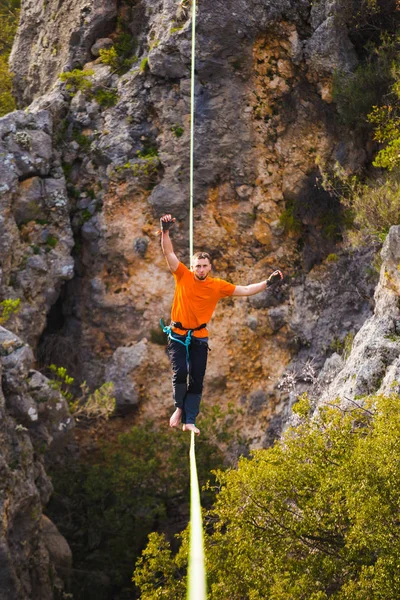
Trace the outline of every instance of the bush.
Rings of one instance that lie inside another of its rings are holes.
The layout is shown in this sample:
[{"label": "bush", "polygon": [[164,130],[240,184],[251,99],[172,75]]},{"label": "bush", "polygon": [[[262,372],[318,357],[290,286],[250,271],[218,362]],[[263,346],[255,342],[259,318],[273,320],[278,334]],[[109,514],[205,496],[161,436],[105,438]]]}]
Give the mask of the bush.
[{"label": "bush", "polygon": [[8,66],[8,55],[2,55],[0,58],[0,117],[16,109],[16,105],[15,100],[12,93],[12,76],[9,71]]},{"label": "bush", "polygon": [[[400,529],[398,517],[400,497],[400,398],[397,394],[387,397],[379,396],[368,399],[364,408],[322,406],[312,420],[302,418],[299,427],[287,430],[282,440],[271,449],[254,451],[251,460],[242,458],[237,469],[217,473],[220,490],[214,507],[208,514],[209,527],[205,539],[209,594],[215,600],[266,599],[289,600],[390,600],[400,596],[400,578],[397,573],[400,556]],[[152,536],[135,573],[135,580],[140,587],[142,600],[161,598],[180,600],[185,598],[185,578],[187,546],[175,557],[160,536]],[[300,408],[304,415],[304,401]]]},{"label": "bush", "polygon": [[75,69],[68,72],[64,72],[59,75],[59,77],[62,82],[66,82],[66,90],[69,91],[71,96],[75,95],[78,91],[87,92],[92,89],[93,83],[90,79],[90,77],[95,74],[93,69],[81,70],[83,69]]},{"label": "bush", "polygon": [[7,299],[0,302],[1,313],[0,314],[0,325],[4,325],[13,315],[18,313],[20,309],[20,305],[21,301],[20,299]]},{"label": "bush", "polygon": [[95,420],[103,418],[107,419],[115,412],[116,402],[114,395],[114,388],[113,383],[109,382],[105,383],[91,394],[85,381],[79,387],[80,392],[78,397],[71,390],[75,378],[69,376],[66,368],[51,364],[49,368],[54,378],[50,380],[51,386],[60,392],[67,402],[71,412],[77,420]]},{"label": "bush", "polygon": [[0,117],[16,109],[16,104],[12,92],[12,75],[9,70],[8,65],[8,61],[19,20],[19,14],[20,0],[0,0],[0,28],[1,32],[0,47]]},{"label": "bush", "polygon": [[148,68],[148,57],[144,57],[141,61],[139,69],[142,73],[146,71]]},{"label": "bush", "polygon": [[[188,518],[189,480],[188,457],[190,436],[153,425],[148,422],[119,435],[116,439],[101,439],[97,447],[92,446],[90,456],[85,460],[77,460],[76,456],[67,456],[62,469],[53,469],[52,476],[55,492],[49,507],[49,514],[66,537],[73,551],[76,570],[74,574],[74,599],[79,600],[95,600],[112,595],[104,592],[104,583],[95,575],[100,571],[108,576],[115,598],[137,598],[131,582],[132,566],[145,545],[148,534],[155,529],[177,531]],[[202,417],[202,438],[197,445],[197,461],[199,481],[205,484],[209,478],[214,479],[209,471],[223,466],[223,457],[217,443],[229,443],[234,437],[227,431],[235,416],[215,409]],[[202,504],[209,507],[215,495],[213,486],[202,491]],[[79,577],[79,573],[84,573],[84,581]]]},{"label": "bush", "polygon": [[110,66],[112,70],[116,72],[121,75],[125,73],[130,69],[132,65],[138,58],[135,56],[128,58],[123,54],[119,54],[115,45],[111,49],[100,49],[99,53],[100,57],[102,63]]},{"label": "bush", "polygon": [[394,76],[392,67],[393,61],[398,57],[398,42],[394,37],[384,36],[379,45],[368,44],[366,58],[358,66],[354,73],[335,72],[333,80],[333,97],[336,103],[339,114],[344,124],[353,126],[357,128],[371,128],[367,117],[374,105],[380,104],[384,97],[389,91],[394,81]]},{"label": "bush", "polygon": [[94,93],[94,97],[96,100],[102,107],[107,108],[114,106],[118,101],[118,95],[117,90],[101,88]]},{"label": "bush", "polygon": [[400,174],[398,170],[392,172],[389,177],[384,178],[370,179],[363,183],[355,176],[347,176],[340,166],[336,164],[335,173],[331,178],[324,175],[323,187],[338,197],[348,212],[348,226],[353,228],[349,235],[350,239],[356,244],[362,243],[373,240],[378,241],[383,241],[392,225],[400,224]]}]

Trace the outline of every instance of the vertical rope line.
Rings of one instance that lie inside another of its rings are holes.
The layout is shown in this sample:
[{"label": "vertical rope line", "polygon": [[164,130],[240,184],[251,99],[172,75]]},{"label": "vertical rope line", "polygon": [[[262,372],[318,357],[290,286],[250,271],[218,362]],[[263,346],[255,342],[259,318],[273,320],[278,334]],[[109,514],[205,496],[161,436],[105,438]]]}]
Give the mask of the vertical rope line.
[{"label": "vertical rope line", "polygon": [[193,251],[193,207],[194,185],[194,111],[195,73],[195,53],[196,49],[195,45],[196,35],[196,0],[192,0],[192,35],[191,58],[191,77],[190,122],[190,199],[189,222],[189,239],[190,261],[192,261]]},{"label": "vertical rope line", "polygon": [[[187,600],[206,600],[206,585],[204,549],[202,521],[200,497],[195,452],[195,435],[192,430],[191,434],[190,457],[190,540],[188,574]],[[192,38],[191,61],[191,85],[190,128],[190,199],[189,222],[190,234],[189,232],[190,260],[192,262],[193,252],[193,206],[194,184],[194,129],[195,55],[196,23],[196,0],[192,0]]]},{"label": "vertical rope line", "polygon": [[203,536],[202,520],[200,498],[195,453],[195,435],[193,431],[191,433],[190,458],[190,542],[189,558],[188,579],[187,600],[206,600],[206,583]]}]

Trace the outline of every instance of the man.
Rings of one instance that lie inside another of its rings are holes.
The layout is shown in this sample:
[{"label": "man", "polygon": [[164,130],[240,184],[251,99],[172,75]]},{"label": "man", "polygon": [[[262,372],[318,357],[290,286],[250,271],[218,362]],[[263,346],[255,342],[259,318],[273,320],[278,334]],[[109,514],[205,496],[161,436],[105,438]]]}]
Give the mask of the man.
[{"label": "man", "polygon": [[221,279],[209,277],[212,268],[210,255],[205,252],[198,252],[193,256],[191,270],[181,263],[175,254],[168,230],[176,220],[169,213],[160,218],[161,232],[161,248],[175,280],[175,292],[171,314],[171,328],[165,328],[169,333],[168,354],[171,362],[173,373],[172,379],[175,410],[170,419],[170,427],[176,427],[183,423],[183,430],[193,431],[198,435],[201,431],[194,425],[199,409],[208,354],[208,332],[206,326],[212,315],[219,299],[229,296],[253,296],[283,278],[281,271],[277,270],[266,280],[246,286],[236,286]]}]

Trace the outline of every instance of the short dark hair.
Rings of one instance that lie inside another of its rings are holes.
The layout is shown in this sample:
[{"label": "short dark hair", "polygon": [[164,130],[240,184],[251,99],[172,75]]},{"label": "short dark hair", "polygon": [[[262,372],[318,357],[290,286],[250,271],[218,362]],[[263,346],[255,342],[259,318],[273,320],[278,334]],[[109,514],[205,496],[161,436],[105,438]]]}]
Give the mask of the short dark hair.
[{"label": "short dark hair", "polygon": [[211,265],[212,263],[212,262],[210,254],[206,252],[197,252],[193,254],[192,259],[192,263],[193,263],[195,259],[208,259]]}]

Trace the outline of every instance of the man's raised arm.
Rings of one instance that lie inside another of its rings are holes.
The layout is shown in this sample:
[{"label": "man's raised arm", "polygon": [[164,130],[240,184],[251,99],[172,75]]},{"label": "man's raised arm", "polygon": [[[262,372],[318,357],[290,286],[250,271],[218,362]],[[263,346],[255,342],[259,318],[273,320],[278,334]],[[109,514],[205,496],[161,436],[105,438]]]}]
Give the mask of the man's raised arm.
[{"label": "man's raised arm", "polygon": [[169,236],[169,230],[171,226],[172,226],[176,219],[171,216],[169,213],[160,218],[161,238],[161,247],[169,267],[172,273],[176,271],[179,265],[179,261],[177,257],[174,252],[173,247],[171,240]]},{"label": "man's raised arm", "polygon": [[251,296],[256,294],[260,292],[269,287],[278,281],[283,280],[283,275],[280,270],[276,270],[269,276],[267,280],[264,280],[258,283],[252,284],[245,286],[236,286],[236,287],[232,295],[235,296]]}]

